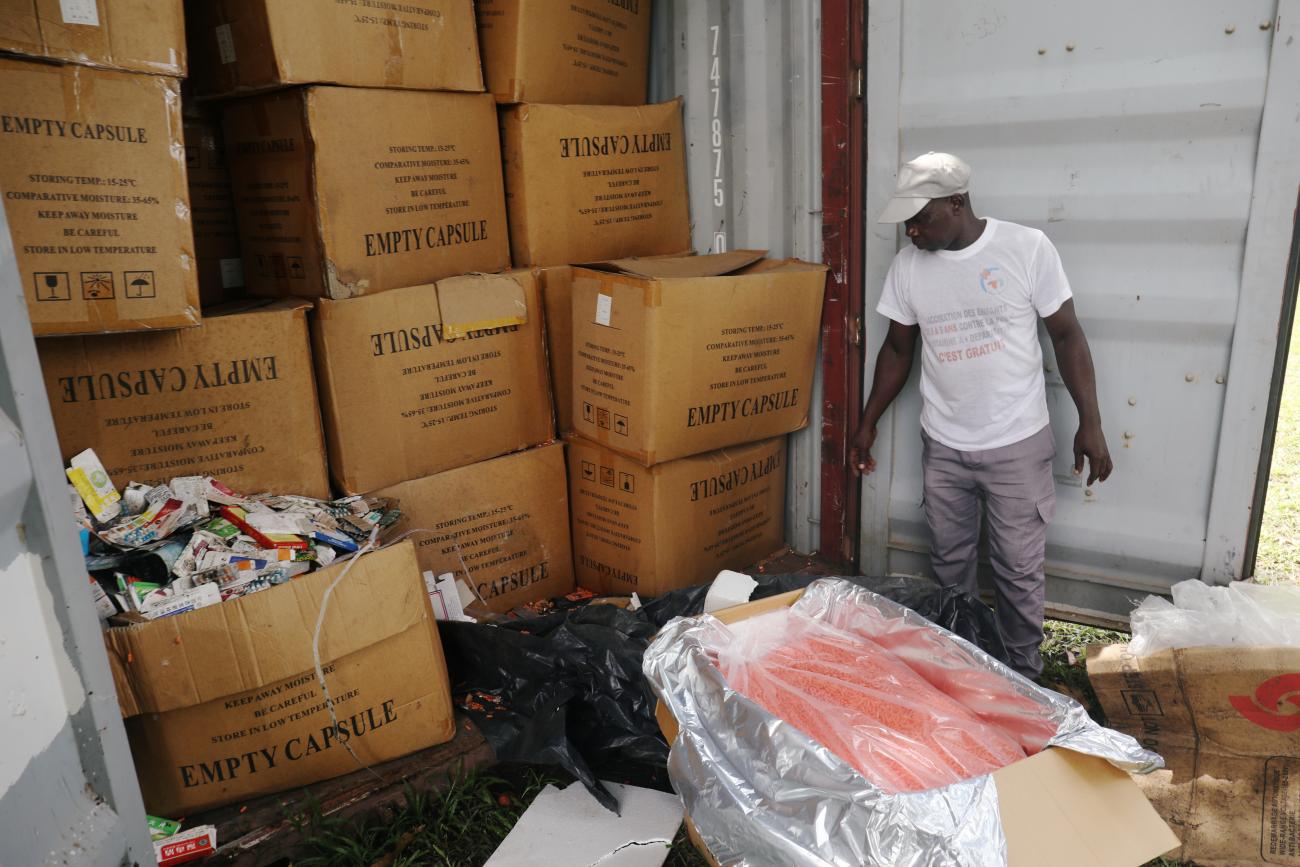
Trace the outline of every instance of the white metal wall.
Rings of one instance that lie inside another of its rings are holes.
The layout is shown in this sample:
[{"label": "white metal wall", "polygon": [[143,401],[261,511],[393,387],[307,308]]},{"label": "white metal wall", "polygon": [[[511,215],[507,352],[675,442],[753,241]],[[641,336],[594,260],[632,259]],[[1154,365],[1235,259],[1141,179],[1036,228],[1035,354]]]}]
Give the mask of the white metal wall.
[{"label": "white metal wall", "polygon": [[[820,146],[820,0],[656,0],[652,41],[652,100],[684,97],[693,242],[698,253],[747,248],[769,249],[771,255],[821,261]],[[820,367],[813,395],[813,413],[808,428],[791,438],[787,535],[791,545],[808,552],[817,545],[821,411]]]},{"label": "white metal wall", "polygon": [[[1042,228],[1059,248],[1096,361],[1102,416],[1117,470],[1109,482],[1086,491],[1070,473],[1076,413],[1044,339],[1049,404],[1057,440],[1058,512],[1048,543],[1049,598],[1058,610],[1087,618],[1128,612],[1131,600],[1189,577],[1239,578],[1277,335],[1300,157],[1296,13],[1278,15],[1278,0],[1117,2],[1078,3],[1055,0],[894,0],[869,3],[867,303],[873,309],[898,240],[895,228],[873,222],[891,192],[897,163],[930,149],[956,152],[973,164],[972,199],[975,212]],[[881,473],[865,483],[862,546],[866,570],[927,571],[928,536],[921,509],[919,395],[912,384],[887,420]],[[872,313],[868,356],[872,364],[884,330],[883,319]]]}]

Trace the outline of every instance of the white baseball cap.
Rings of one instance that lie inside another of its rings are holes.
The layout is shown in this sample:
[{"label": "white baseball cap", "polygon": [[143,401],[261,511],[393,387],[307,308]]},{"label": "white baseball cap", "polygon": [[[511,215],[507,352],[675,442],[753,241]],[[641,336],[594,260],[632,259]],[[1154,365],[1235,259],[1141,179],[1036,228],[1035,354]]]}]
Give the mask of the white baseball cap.
[{"label": "white baseball cap", "polygon": [[896,191],[878,219],[878,223],[901,223],[915,216],[931,200],[968,192],[971,170],[968,164],[954,155],[930,151],[904,164],[899,170]]}]

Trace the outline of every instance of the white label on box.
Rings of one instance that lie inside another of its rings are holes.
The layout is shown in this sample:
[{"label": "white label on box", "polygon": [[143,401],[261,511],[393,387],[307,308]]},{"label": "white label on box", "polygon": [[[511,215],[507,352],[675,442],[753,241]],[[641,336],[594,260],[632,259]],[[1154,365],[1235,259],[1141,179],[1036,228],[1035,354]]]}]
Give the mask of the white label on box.
[{"label": "white label on box", "polygon": [[236,54],[233,40],[231,24],[223,24],[216,27],[215,30],[221,61],[224,64],[232,64],[236,62]]},{"label": "white label on box", "polygon": [[60,0],[60,5],[63,22],[67,24],[84,25],[98,27],[100,23],[97,5],[97,0]]},{"label": "white label on box", "polygon": [[604,294],[598,294],[596,307],[595,320],[597,324],[604,326],[609,326],[611,321],[612,303],[612,297]]},{"label": "white label on box", "polygon": [[219,260],[222,288],[227,289],[244,287],[245,281],[242,258],[228,258]]}]

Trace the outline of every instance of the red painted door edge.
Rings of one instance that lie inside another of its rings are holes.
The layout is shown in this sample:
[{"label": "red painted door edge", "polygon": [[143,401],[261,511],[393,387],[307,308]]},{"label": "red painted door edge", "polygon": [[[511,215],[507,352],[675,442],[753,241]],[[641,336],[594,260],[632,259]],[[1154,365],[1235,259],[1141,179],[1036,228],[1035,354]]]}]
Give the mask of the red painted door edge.
[{"label": "red painted door edge", "polygon": [[860,501],[858,480],[848,466],[849,441],[855,429],[862,405],[863,347],[863,253],[865,108],[861,94],[865,69],[865,0],[822,0],[821,54],[822,62],[822,230],[823,260],[829,267],[822,326],[823,399],[821,437],[819,548],[822,556],[847,565],[856,564]]}]

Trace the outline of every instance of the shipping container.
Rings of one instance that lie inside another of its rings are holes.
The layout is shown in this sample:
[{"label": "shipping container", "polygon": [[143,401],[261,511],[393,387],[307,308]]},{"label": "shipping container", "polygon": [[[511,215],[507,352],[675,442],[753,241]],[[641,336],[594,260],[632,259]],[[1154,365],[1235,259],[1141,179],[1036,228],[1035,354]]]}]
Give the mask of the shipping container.
[{"label": "shipping container", "polygon": [[[811,424],[790,438],[786,541],[871,574],[927,572],[928,537],[921,509],[919,398],[914,381],[880,425],[877,474],[859,480],[845,465],[848,447],[886,321],[874,312],[882,280],[901,239],[896,226],[876,224],[901,161],[930,149],[961,153],[975,168],[972,196],[977,212],[1041,228],[1059,248],[1095,358],[1103,421],[1117,469],[1111,481],[1088,489],[1069,470],[1075,414],[1044,336],[1048,396],[1057,444],[1058,513],[1048,536],[1048,613],[1088,622],[1122,623],[1135,600],[1191,577],[1219,584],[1251,576],[1259,531],[1300,269],[1300,43],[1300,0],[1098,2],[1032,0],[659,0],[652,24],[651,100],[684,97],[693,242],[700,253],[751,248],[828,263],[830,271]],[[6,598],[0,612],[0,835],[5,863],[152,863],[139,793],[74,531],[66,518],[68,496],[7,222],[0,215],[0,531]]]}]

